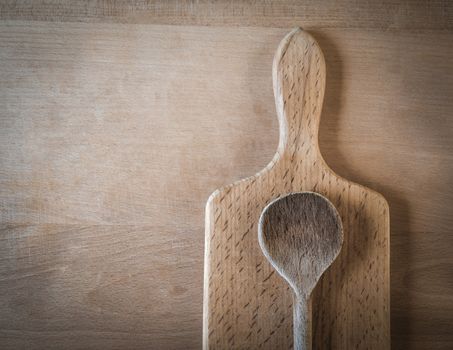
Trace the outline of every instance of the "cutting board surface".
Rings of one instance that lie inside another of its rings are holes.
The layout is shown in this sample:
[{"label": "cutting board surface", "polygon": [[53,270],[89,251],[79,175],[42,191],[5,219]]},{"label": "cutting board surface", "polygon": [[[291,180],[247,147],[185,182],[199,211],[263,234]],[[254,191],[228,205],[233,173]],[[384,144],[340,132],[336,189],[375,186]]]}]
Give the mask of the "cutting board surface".
[{"label": "cutting board surface", "polygon": [[314,39],[304,31],[296,30],[285,36],[278,49],[274,61],[274,91],[280,127],[280,142],[276,155],[270,164],[258,174],[220,189],[213,193],[208,201],[206,211],[206,238],[203,341],[205,349],[242,349],[246,348],[289,349],[293,348],[292,319],[292,292],[286,282],[278,275],[265,258],[260,249],[257,236],[257,224],[261,211],[272,200],[282,195],[299,191],[315,191],[327,197],[336,207],[342,218],[344,230],[344,243],[340,255],[328,271],[324,274],[313,295],[313,349],[390,349],[389,276],[389,209],[386,200],[378,193],[339,177],[324,162],[318,147],[318,130],[325,88],[326,69],[323,54]]}]

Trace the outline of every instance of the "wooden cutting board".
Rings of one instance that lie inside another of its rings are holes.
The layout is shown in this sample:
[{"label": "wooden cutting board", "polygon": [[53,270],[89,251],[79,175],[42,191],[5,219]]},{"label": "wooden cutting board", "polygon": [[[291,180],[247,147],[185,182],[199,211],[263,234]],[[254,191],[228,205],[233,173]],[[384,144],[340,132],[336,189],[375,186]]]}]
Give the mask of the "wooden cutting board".
[{"label": "wooden cutting board", "polygon": [[327,197],[336,207],[342,218],[344,230],[344,244],[339,257],[321,279],[313,295],[313,349],[369,349],[384,350],[390,348],[389,271],[389,209],[386,200],[378,193],[339,177],[330,169],[321,156],[318,144],[318,130],[325,87],[326,71],[324,57],[316,41],[304,31],[297,29],[287,35],[282,41],[275,55],[273,71],[275,100],[280,127],[280,141],[276,155],[267,167],[255,175],[215,191],[208,200],[206,211],[206,229],[203,342],[205,349],[291,349],[293,345],[292,322],[292,292],[287,284],[268,263],[258,244],[257,225],[260,214],[267,203],[280,196],[296,191],[315,191]]}]

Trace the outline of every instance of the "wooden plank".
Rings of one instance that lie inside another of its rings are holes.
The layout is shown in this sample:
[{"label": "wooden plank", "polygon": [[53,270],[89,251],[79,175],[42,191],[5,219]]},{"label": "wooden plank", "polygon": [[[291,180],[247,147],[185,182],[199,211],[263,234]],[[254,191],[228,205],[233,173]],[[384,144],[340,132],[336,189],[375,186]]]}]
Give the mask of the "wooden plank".
[{"label": "wooden plank", "polygon": [[[203,263],[199,251],[203,246],[191,238],[195,233],[186,227],[181,230],[152,226],[108,225],[70,225],[48,224],[44,225],[2,225],[0,233],[0,298],[1,302],[0,333],[0,348],[5,349],[81,349],[92,349],[107,348],[112,349],[189,348],[193,349],[200,347],[201,339],[198,335],[201,328],[200,312],[193,304],[201,305],[200,289],[202,278],[200,273],[194,275],[194,270]],[[191,275],[191,281],[185,279],[185,275]]]},{"label": "wooden plank", "polygon": [[[0,148],[2,176],[0,216],[3,222],[50,223],[102,223],[170,225],[199,225],[201,231],[204,203],[212,190],[226,178],[238,175],[228,165],[236,160],[245,167],[240,172],[253,171],[273,155],[273,147],[266,144],[277,135],[277,122],[270,112],[272,105],[266,98],[271,95],[271,80],[267,68],[271,64],[272,52],[283,31],[270,29],[225,30],[221,28],[214,29],[108,25],[10,23],[2,25],[0,37],[0,78],[2,85],[0,100],[3,106]],[[253,158],[241,158],[244,151],[249,151]],[[246,139],[247,134],[254,134],[256,139]],[[263,86],[262,91],[255,91],[254,86]],[[262,112],[266,112],[267,118],[262,122]],[[262,148],[263,152],[256,152],[255,147]]]},{"label": "wooden plank", "polygon": [[392,321],[392,331],[395,335],[391,347],[398,349],[450,349],[453,343],[453,335],[450,331],[452,322],[453,306],[453,262],[450,256],[453,238],[449,231],[422,231],[414,232],[402,227],[396,230],[392,238],[392,252],[398,252],[396,256],[391,257],[392,274],[391,281],[393,290],[391,303],[393,316]]},{"label": "wooden plank", "polygon": [[330,0],[321,2],[315,0],[253,1],[212,0],[194,1],[175,0],[127,1],[88,1],[8,0],[0,4],[0,18],[4,19],[67,22],[107,22],[159,24],[241,26],[287,27],[301,26],[306,29],[311,28],[355,28],[378,29],[387,31],[412,30],[453,30],[453,6],[449,0],[426,1],[422,0],[393,0],[384,2],[374,1]]},{"label": "wooden plank", "polygon": [[[3,222],[47,223],[166,223],[160,209],[196,224],[202,216],[203,202],[216,187],[256,172],[272,158],[277,145],[277,125],[269,71],[273,52],[284,30],[266,29],[227,30],[219,28],[23,23],[3,23],[1,34],[1,68],[2,136],[0,140],[2,195],[1,218]],[[391,187],[401,188],[402,194],[411,198],[411,205],[417,213],[412,219],[420,225],[430,219],[435,229],[446,229],[448,224],[436,219],[452,196],[439,181],[433,181],[438,173],[449,174],[453,148],[450,135],[453,125],[449,112],[452,108],[453,78],[443,73],[453,66],[451,35],[417,34],[395,36],[390,33],[346,31],[312,32],[326,52],[328,83],[320,135],[320,146],[328,163],[341,175],[396,196]],[[427,201],[417,194],[420,183],[431,183],[439,200]],[[402,186],[398,179],[401,173],[411,174]],[[424,172],[412,171],[423,165]],[[198,204],[193,208],[186,205],[194,201]],[[192,216],[195,208],[199,218]],[[156,198],[166,198],[162,204]]]},{"label": "wooden plank", "polygon": [[[278,142],[278,127],[273,98],[270,71],[273,53],[286,29],[197,27],[110,24],[52,23],[3,21],[0,26],[0,218],[3,224],[22,225],[59,224],[74,227],[74,239],[80,235],[76,230],[93,225],[123,225],[159,228],[150,230],[156,236],[163,231],[194,246],[177,248],[175,253],[187,269],[170,283],[191,286],[197,294],[187,302],[187,314],[165,324],[158,337],[154,330],[129,348],[149,348],[154,336],[166,345],[187,343],[187,348],[200,348],[202,315],[202,262],[205,200],[214,189],[250,175],[263,168],[273,156]],[[449,274],[452,268],[447,247],[451,246],[453,150],[453,99],[453,54],[452,33],[324,29],[311,32],[323,48],[327,65],[327,87],[320,129],[320,149],[328,164],[340,175],[381,192],[389,200],[392,222],[392,339],[395,348],[408,349],[430,348],[449,349],[453,343],[448,325],[452,323],[451,298],[453,288]],[[54,333],[49,323],[29,325],[25,318],[10,328],[1,327],[0,342],[14,348],[68,348],[125,348],[131,338],[124,336],[117,329],[104,336],[84,336]],[[60,321],[76,330],[78,320],[89,318],[97,324],[93,331],[106,329],[108,322],[100,309],[87,314],[68,308]],[[148,293],[138,293],[131,282],[122,296],[146,305]],[[0,304],[0,315],[13,315],[18,305],[6,300]],[[131,329],[134,325],[125,309],[115,313],[119,323]],[[56,248],[47,244],[46,229],[36,226],[42,233],[41,249],[52,256]],[[0,242],[2,251],[14,251],[19,244],[11,235],[7,246]],[[21,279],[30,291],[38,286],[30,275]],[[23,301],[29,304],[40,304],[39,297],[30,292]],[[3,276],[9,278],[17,273],[12,261]],[[151,307],[144,306],[146,317],[155,320]],[[158,290],[160,281],[154,280],[145,288]],[[107,239],[99,243],[107,252],[112,250]],[[160,254],[157,244],[149,248],[149,255]],[[60,242],[68,251],[72,243],[68,237]],[[119,264],[107,256],[114,270],[122,271]],[[153,304],[167,302],[166,296],[156,297]],[[57,308],[65,309],[63,291]],[[60,276],[50,277],[50,283],[60,284]],[[419,286],[437,286],[418,293]],[[84,284],[74,293],[83,293]]]}]

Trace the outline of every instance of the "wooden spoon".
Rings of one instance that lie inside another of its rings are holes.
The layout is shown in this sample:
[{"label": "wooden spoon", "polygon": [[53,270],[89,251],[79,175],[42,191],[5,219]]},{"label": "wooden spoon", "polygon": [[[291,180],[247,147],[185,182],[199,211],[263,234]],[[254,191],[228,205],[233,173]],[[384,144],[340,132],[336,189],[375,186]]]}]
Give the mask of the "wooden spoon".
[{"label": "wooden spoon", "polygon": [[339,253],[343,242],[343,233],[341,219],[336,209],[328,199],[319,194],[312,192],[301,192],[290,194],[273,201],[265,207],[260,217],[258,231],[259,243],[264,254],[280,275],[291,285],[295,294],[293,327],[294,331],[294,350],[310,350],[312,345],[311,336],[311,294],[322,274],[332,263]]}]

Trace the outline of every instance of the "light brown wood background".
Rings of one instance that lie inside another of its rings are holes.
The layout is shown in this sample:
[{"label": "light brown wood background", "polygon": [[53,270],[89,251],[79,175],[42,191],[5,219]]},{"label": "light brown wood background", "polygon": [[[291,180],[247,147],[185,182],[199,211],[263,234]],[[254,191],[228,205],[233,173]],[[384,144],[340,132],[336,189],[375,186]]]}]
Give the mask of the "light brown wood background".
[{"label": "light brown wood background", "polygon": [[453,7],[447,0],[382,2],[374,1],[282,1],[278,2],[232,1],[130,1],[6,1],[0,2],[0,349],[194,349],[201,348],[204,224],[204,204],[215,188],[252,174],[264,167],[274,154],[279,136],[272,91],[271,68],[273,54],[282,36],[293,26],[304,26],[319,41],[327,60],[327,88],[320,133],[320,146],[327,163],[341,175],[384,194],[391,208],[391,297],[392,345],[394,349],[451,349],[453,345],[453,215],[453,44]]}]

